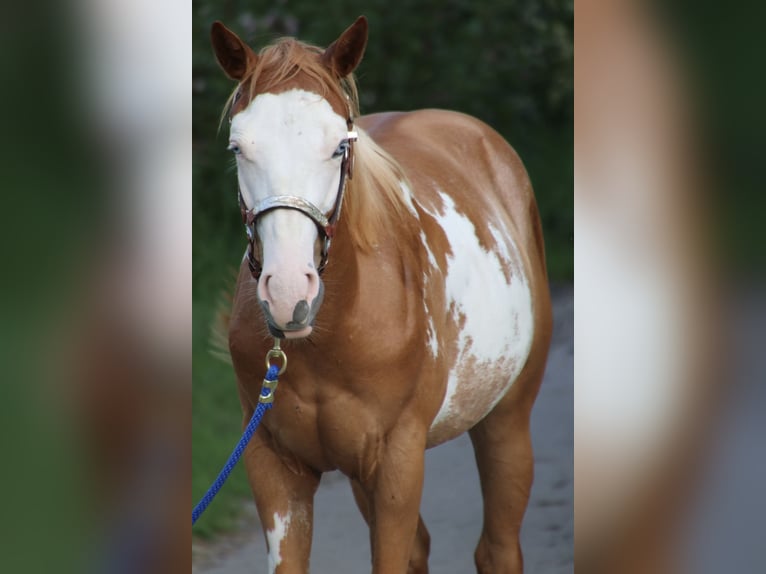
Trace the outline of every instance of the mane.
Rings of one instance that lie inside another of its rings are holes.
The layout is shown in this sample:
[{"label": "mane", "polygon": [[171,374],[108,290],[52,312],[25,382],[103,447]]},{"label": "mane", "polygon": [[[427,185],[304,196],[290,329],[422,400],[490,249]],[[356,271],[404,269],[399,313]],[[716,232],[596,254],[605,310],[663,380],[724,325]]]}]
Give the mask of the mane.
[{"label": "mane", "polygon": [[[411,187],[401,167],[395,159],[375,142],[365,131],[356,126],[359,137],[354,146],[354,158],[353,177],[348,180],[344,205],[344,213],[341,217],[347,223],[352,242],[361,249],[369,251],[376,246],[382,233],[390,238],[393,226],[408,214],[407,204],[403,195],[402,184]],[[359,103],[356,79],[352,73],[341,80],[319,60],[324,49],[290,38],[282,38],[259,51],[256,66],[233,91],[225,104],[221,119],[227,117],[234,103],[235,96],[243,87],[248,86],[248,102],[258,93],[266,93],[287,82],[295,80],[308,83],[313,91],[318,91],[323,98],[339,100],[348,104],[348,117],[353,120],[359,115]]]},{"label": "mane", "polygon": [[388,239],[396,235],[391,233],[409,213],[402,186],[413,189],[398,162],[372,139],[364,130],[356,127],[359,136],[354,148],[354,161],[353,176],[347,183],[345,206],[351,238],[355,245],[364,250],[372,250],[378,243],[382,234]]}]

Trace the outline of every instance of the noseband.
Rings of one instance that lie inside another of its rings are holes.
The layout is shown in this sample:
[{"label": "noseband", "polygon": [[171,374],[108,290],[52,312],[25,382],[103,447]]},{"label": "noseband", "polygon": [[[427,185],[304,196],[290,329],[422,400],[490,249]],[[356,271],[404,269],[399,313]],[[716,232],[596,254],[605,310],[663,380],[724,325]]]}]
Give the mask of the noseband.
[{"label": "noseband", "polygon": [[309,201],[301,197],[288,195],[272,196],[266,198],[248,211],[240,190],[239,195],[239,203],[243,222],[246,227],[248,242],[247,258],[249,267],[253,277],[258,280],[262,272],[262,265],[256,255],[257,251],[256,247],[257,237],[256,225],[259,218],[266,213],[278,209],[289,209],[301,212],[315,223],[323,240],[322,244],[321,259],[317,271],[320,275],[327,265],[329,249],[336,230],[337,223],[340,216],[345,189],[346,179],[352,179],[353,167],[353,144],[358,138],[358,134],[353,128],[353,122],[350,117],[347,121],[347,136],[341,143],[346,143],[341,163],[339,184],[334,206],[328,217],[319,208]]}]

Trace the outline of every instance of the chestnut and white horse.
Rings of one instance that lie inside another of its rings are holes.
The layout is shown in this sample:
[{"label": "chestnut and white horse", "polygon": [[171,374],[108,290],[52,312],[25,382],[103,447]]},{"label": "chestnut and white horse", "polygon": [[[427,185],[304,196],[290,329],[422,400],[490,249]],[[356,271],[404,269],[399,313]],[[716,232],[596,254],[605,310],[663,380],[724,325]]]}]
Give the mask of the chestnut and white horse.
[{"label": "chestnut and white horse", "polygon": [[229,343],[246,424],[257,404],[271,335],[280,337],[290,361],[272,409],[245,451],[246,467],[267,540],[271,573],[307,573],[312,535],[313,498],[323,472],[339,469],[349,477],[356,500],[371,530],[372,570],[374,574],[427,572],[429,535],[419,513],[426,450],[468,431],[473,442],[484,500],[484,525],[475,556],[478,572],[522,572],[519,533],[532,482],[533,460],[529,431],[530,413],[543,375],[551,332],[551,313],[540,219],[530,182],[518,154],[493,130],[472,117],[438,109],[357,117],[358,100],[352,73],[361,60],[367,41],[367,21],[362,16],[325,50],[286,38],[256,53],[218,21],[210,34],[219,65],[238,85],[227,105],[230,122],[230,149],[236,156],[241,209],[251,240],[240,270],[229,326]]}]

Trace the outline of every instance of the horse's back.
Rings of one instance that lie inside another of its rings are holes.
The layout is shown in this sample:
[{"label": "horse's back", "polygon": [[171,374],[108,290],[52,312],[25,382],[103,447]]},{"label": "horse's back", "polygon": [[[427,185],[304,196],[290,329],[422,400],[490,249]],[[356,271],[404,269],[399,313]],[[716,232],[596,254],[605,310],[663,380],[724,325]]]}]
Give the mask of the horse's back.
[{"label": "horse's back", "polygon": [[478,212],[486,209],[499,217],[506,218],[516,241],[525,246],[534,260],[528,263],[545,274],[543,239],[533,191],[528,175],[519,156],[509,143],[491,127],[476,118],[462,113],[437,109],[426,109],[407,112],[384,112],[361,117],[359,123],[373,138],[401,164],[413,184],[413,193],[427,206],[439,202],[434,195],[434,184],[450,195],[458,206],[465,206]]},{"label": "horse's back", "polygon": [[445,367],[445,395],[429,434],[429,444],[438,444],[463,432],[482,419],[507,392],[532,357],[540,354],[536,348],[547,347],[550,312],[541,228],[531,184],[519,156],[499,134],[477,119],[460,113],[437,110],[375,114],[359,122],[371,137],[400,163],[409,181],[414,214],[419,220],[423,247],[427,256],[424,302],[427,309],[430,348],[438,364]]}]

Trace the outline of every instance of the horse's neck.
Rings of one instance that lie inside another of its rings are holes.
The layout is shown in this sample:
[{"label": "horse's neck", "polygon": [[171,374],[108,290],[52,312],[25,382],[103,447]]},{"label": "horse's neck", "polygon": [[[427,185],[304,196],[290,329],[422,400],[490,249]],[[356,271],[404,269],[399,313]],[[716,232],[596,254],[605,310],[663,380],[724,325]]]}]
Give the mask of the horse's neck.
[{"label": "horse's neck", "polygon": [[318,319],[322,328],[332,329],[336,323],[341,322],[353,308],[358,297],[361,286],[361,278],[359,272],[359,260],[360,254],[358,248],[352,244],[348,231],[348,222],[341,220],[339,227],[338,234],[334,240],[329,255],[330,259],[324,279],[325,297]]},{"label": "horse's neck", "polygon": [[333,245],[332,261],[325,282],[325,301],[318,317],[321,326],[344,333],[349,326],[369,323],[371,316],[376,316],[375,323],[381,327],[383,323],[404,324],[414,304],[422,308],[424,289],[419,237],[409,237],[410,232],[415,229],[408,225],[402,225],[393,232],[390,237],[381,239],[377,247],[364,250],[354,245],[346,233],[340,233]]}]

